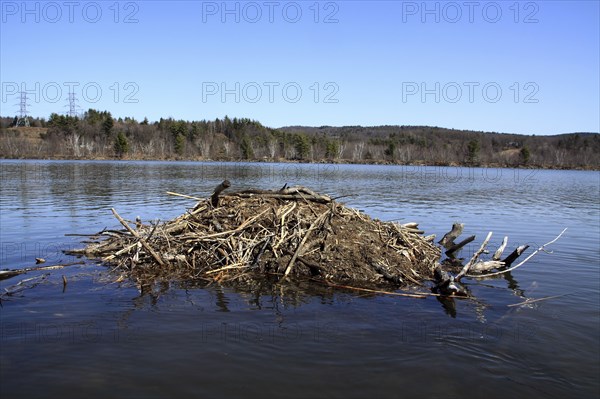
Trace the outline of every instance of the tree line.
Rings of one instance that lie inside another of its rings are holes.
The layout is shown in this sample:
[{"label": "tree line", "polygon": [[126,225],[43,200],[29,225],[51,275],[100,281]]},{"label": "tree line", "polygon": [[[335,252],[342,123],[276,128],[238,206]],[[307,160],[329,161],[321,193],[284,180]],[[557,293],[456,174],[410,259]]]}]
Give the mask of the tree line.
[{"label": "tree line", "polygon": [[382,163],[516,167],[583,168],[600,169],[600,133],[574,133],[551,136],[524,135],[460,130],[425,126],[378,126],[374,127],[352,126],[337,127],[325,126],[317,127],[295,126],[274,129],[247,118],[218,118],[214,120],[187,121],[170,118],[150,122],[145,118],[142,122],[132,118],[114,118],[110,112],[90,109],[81,116],[51,114],[49,118],[30,118],[30,127],[15,126],[18,118],[0,117],[0,158],[137,159],[220,160]]}]

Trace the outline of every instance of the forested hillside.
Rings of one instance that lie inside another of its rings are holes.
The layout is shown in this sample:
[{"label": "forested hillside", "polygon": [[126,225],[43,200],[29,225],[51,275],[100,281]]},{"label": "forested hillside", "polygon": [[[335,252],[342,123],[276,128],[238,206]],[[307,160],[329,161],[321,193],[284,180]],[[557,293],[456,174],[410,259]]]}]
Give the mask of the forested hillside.
[{"label": "forested hillside", "polygon": [[16,127],[16,118],[8,117],[0,118],[0,157],[11,158],[112,159],[161,159],[334,162],[501,166],[514,167],[574,168],[600,169],[600,133],[573,133],[550,136],[534,136],[468,131],[422,126],[385,126],[369,127],[355,126],[333,127],[328,126],[316,127],[293,126],[275,129],[263,126],[259,121],[226,117],[214,120],[187,121],[162,118],[157,122],[137,121],[132,118],[114,118],[109,112],[90,109],[80,117],[52,114],[49,119],[30,119],[30,127]]}]

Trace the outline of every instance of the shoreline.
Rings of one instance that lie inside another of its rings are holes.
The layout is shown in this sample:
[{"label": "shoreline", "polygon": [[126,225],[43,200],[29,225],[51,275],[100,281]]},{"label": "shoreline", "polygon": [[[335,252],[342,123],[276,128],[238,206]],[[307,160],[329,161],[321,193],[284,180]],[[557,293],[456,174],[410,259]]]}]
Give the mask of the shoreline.
[{"label": "shoreline", "polygon": [[179,157],[175,158],[164,158],[120,157],[41,157],[38,158],[32,157],[13,158],[0,156],[0,161],[7,160],[21,160],[25,161],[29,160],[33,161],[37,160],[50,161],[117,161],[126,162],[130,161],[135,162],[187,162],[210,163],[237,163],[260,164],[304,164],[337,165],[367,165],[390,166],[433,167],[458,167],[462,168],[509,169],[538,170],[562,170],[585,171],[600,171],[600,168],[592,166],[582,167],[559,167],[547,165],[539,165],[535,164],[527,165],[509,165],[494,163],[481,163],[473,164],[449,162],[445,163],[441,162],[435,163],[417,162],[405,163],[398,161],[380,161],[374,160],[370,162],[346,160],[342,159],[336,160],[308,160],[272,159],[257,160],[257,159],[248,160],[242,159],[204,159]]}]

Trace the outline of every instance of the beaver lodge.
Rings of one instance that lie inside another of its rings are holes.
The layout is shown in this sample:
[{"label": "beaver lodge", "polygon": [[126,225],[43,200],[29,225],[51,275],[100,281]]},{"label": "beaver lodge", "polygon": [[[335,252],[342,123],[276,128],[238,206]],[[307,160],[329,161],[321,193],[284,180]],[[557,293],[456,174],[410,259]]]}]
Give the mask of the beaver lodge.
[{"label": "beaver lodge", "polygon": [[470,237],[458,244],[453,241],[462,231],[462,225],[457,224],[441,241],[448,257],[444,264],[448,270],[462,270],[455,278],[440,267],[442,249],[434,244],[434,236],[424,236],[415,223],[401,224],[376,220],[329,197],[303,187],[285,187],[277,191],[251,190],[222,194],[231,184],[225,180],[215,190],[210,198],[200,200],[183,215],[163,223],[144,224],[138,219],[133,227],[113,209],[113,214],[126,229],[102,231],[83,249],[70,252],[99,259],[141,284],[163,278],[179,280],[198,279],[219,282],[246,282],[270,276],[281,279],[293,278],[310,279],[330,285],[378,288],[398,288],[419,285],[428,280],[435,281],[437,287],[452,293],[460,293],[456,283],[469,270],[488,271],[493,268],[505,268],[525,250],[521,247],[503,261],[499,261],[502,250],[497,250],[492,261],[474,263],[489,240],[490,234],[478,252],[464,267],[452,255],[475,237]]}]

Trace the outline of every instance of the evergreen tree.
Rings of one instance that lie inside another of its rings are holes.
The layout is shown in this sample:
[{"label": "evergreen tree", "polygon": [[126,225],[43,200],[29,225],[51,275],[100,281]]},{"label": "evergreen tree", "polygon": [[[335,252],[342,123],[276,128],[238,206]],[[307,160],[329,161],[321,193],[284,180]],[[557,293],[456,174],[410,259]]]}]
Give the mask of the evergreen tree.
[{"label": "evergreen tree", "polygon": [[527,164],[529,162],[530,158],[530,152],[528,148],[527,147],[523,147],[520,152],[520,155],[523,162],[523,164]]},{"label": "evergreen tree", "polygon": [[252,159],[254,155],[250,140],[246,135],[244,135],[240,143],[240,149],[243,159]]},{"label": "evergreen tree", "polygon": [[480,148],[480,145],[478,140],[470,140],[467,146],[468,152],[467,158],[469,163],[474,163],[478,160],[478,156]]},{"label": "evergreen tree", "polygon": [[109,112],[102,125],[103,130],[106,136],[110,136],[111,133],[114,126],[114,121]]},{"label": "evergreen tree", "polygon": [[296,134],[295,143],[296,156],[300,159],[305,159],[309,154],[311,146],[311,142],[309,137],[305,134]]},{"label": "evergreen tree", "polygon": [[391,158],[392,160],[395,159],[395,154],[396,146],[394,142],[390,142],[388,145],[388,149],[384,150],[385,155]]},{"label": "evergreen tree", "polygon": [[129,146],[128,141],[126,137],[123,132],[119,132],[115,140],[114,148],[116,155],[120,158],[122,158],[129,150]]},{"label": "evergreen tree", "polygon": [[185,147],[185,136],[182,134],[178,134],[175,138],[175,151],[177,155],[183,155],[183,154]]}]

